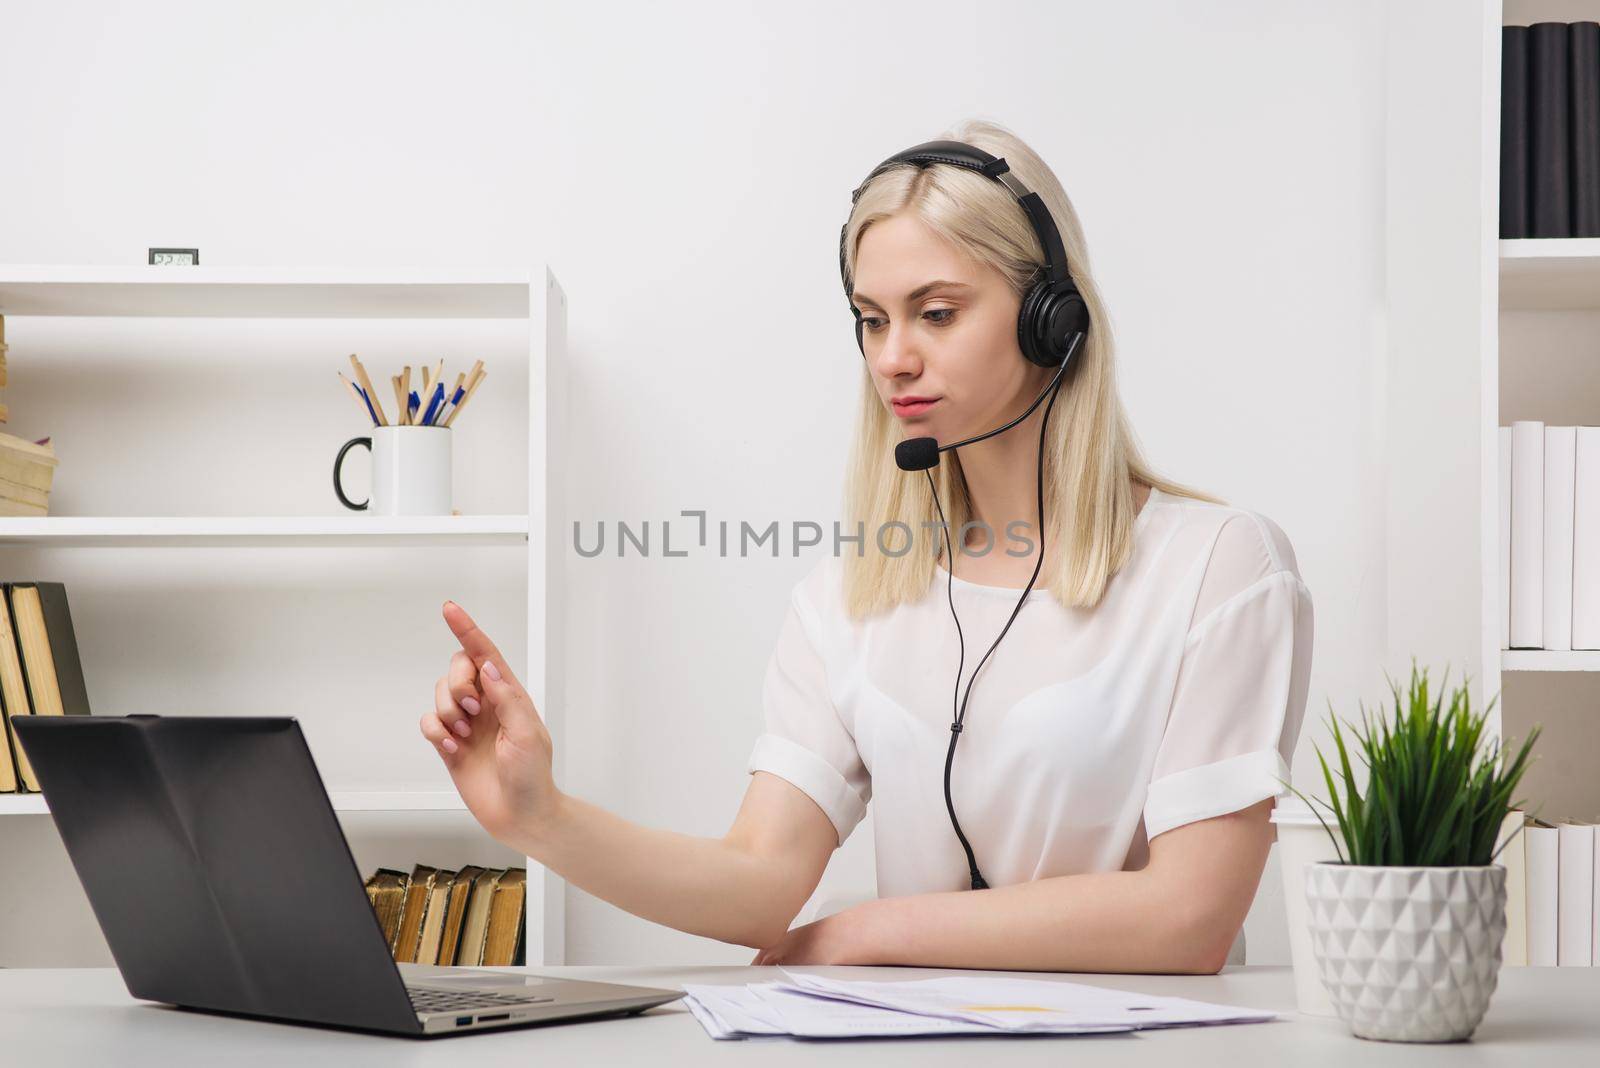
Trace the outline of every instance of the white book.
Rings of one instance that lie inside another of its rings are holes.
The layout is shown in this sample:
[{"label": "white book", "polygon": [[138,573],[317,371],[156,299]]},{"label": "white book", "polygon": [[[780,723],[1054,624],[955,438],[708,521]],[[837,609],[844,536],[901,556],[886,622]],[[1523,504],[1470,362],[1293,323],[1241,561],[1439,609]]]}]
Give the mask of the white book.
[{"label": "white book", "polygon": [[1531,820],[1523,832],[1526,840],[1527,910],[1527,961],[1530,966],[1557,966],[1558,956],[1559,830],[1554,827]]},{"label": "white book", "polygon": [[1594,853],[1593,878],[1594,889],[1592,901],[1591,921],[1592,935],[1591,956],[1593,965],[1600,966],[1600,829],[1597,829]]},{"label": "white book", "polygon": [[1559,826],[1558,950],[1557,963],[1561,966],[1588,966],[1592,964],[1595,843],[1595,825],[1563,821]]},{"label": "white book", "polygon": [[1502,945],[1502,959],[1505,966],[1527,965],[1527,904],[1525,850],[1526,846],[1525,813],[1520,810],[1514,810],[1507,814],[1496,842],[1501,851],[1492,863],[1498,863],[1506,869],[1506,930]]},{"label": "white book", "polygon": [[1512,433],[1510,427],[1498,427],[1499,460],[1499,533],[1500,595],[1499,608],[1502,649],[1510,649],[1511,575],[1511,504],[1512,482]]},{"label": "white book", "polygon": [[1572,632],[1572,649],[1600,649],[1600,427],[1580,426],[1576,428]]},{"label": "white book", "polygon": [[1539,421],[1522,420],[1512,423],[1512,535],[1510,644],[1512,648],[1542,648],[1544,572],[1543,555],[1544,424]]},{"label": "white book", "polygon": [[1570,650],[1572,646],[1572,579],[1575,488],[1576,427],[1547,427],[1545,427],[1543,553],[1543,648],[1549,650]]}]

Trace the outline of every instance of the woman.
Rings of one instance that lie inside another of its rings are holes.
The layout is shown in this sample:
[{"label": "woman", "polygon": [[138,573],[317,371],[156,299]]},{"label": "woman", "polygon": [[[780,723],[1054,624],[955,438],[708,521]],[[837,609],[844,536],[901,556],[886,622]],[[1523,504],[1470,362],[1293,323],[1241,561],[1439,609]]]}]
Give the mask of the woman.
[{"label": "woman", "polygon": [[[970,122],[945,136],[1006,162],[984,170],[928,161],[880,166],[861,187],[841,239],[841,266],[866,366],[844,532],[865,535],[823,558],[794,589],[765,680],[765,728],[749,760],[750,784],[730,831],[716,840],[637,826],[560,791],[552,779],[550,736],[501,654],[458,605],[446,603],[443,615],[461,643],[422,723],[470,810],[492,835],[593,894],[653,922],[759,949],[755,963],[840,963],[1105,972],[1211,973],[1223,966],[1253,899],[1273,835],[1267,817],[1293,750],[1306,702],[1313,608],[1286,536],[1271,520],[1159,478],[1142,459],[1116,393],[1109,320],[1091,276],[1078,218],[1054,175],[1022,141],[996,124]],[[878,898],[789,931],[836,849],[864,815],[874,800]],[[1018,325],[1057,229],[1081,311],[1071,344],[1036,345]],[[922,437],[952,443],[1023,418],[1010,430],[946,452],[934,471],[907,474],[891,460],[897,441]],[[1050,219],[1029,220],[1024,193],[1039,195]],[[895,535],[936,530],[915,552]]]}]

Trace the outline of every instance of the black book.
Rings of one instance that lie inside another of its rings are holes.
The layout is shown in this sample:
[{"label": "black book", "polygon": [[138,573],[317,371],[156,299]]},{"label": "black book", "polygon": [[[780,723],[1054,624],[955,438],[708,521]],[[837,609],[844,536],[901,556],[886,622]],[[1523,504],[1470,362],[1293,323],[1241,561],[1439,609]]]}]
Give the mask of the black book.
[{"label": "black book", "polygon": [[1530,229],[1528,51],[1529,43],[1527,26],[1502,26],[1500,201],[1500,237],[1504,239],[1527,238]]},{"label": "black book", "polygon": [[1572,219],[1572,237],[1600,237],[1600,22],[1580,21],[1569,26],[1571,175]]},{"label": "black book", "polygon": [[1570,38],[1567,22],[1541,22],[1529,26],[1529,87],[1531,194],[1530,238],[1566,238],[1572,235],[1569,106],[1569,82]]}]

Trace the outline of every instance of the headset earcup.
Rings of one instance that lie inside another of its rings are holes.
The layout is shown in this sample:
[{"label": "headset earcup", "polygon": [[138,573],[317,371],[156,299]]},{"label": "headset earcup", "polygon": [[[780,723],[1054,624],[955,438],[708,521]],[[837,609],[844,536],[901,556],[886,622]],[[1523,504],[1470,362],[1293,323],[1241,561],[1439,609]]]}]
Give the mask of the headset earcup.
[{"label": "headset earcup", "polygon": [[1037,365],[1050,368],[1058,367],[1065,355],[1071,338],[1079,331],[1087,328],[1087,309],[1080,294],[1072,287],[1054,288],[1047,282],[1039,282],[1028,292],[1019,310],[1018,333],[1019,346],[1025,358]]},{"label": "headset earcup", "polygon": [[1050,290],[1048,283],[1042,282],[1032,287],[1025,296],[1019,310],[1018,323],[1018,343],[1023,356],[1031,363],[1046,367],[1059,366],[1059,359],[1050,349],[1046,339],[1047,318]]}]

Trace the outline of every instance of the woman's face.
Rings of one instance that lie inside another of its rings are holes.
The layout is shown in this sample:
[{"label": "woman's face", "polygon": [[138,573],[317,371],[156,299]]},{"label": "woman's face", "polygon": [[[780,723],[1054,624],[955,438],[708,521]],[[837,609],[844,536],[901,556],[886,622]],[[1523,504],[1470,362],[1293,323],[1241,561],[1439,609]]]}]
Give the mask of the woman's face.
[{"label": "woman's face", "polygon": [[1022,358],[1015,333],[1020,301],[997,270],[961,255],[912,215],[902,214],[876,221],[866,228],[858,244],[853,301],[863,317],[862,337],[866,360],[881,401],[901,423],[905,437],[930,436],[946,442],[983,432],[1014,418],[1037,395],[1052,374]]}]

